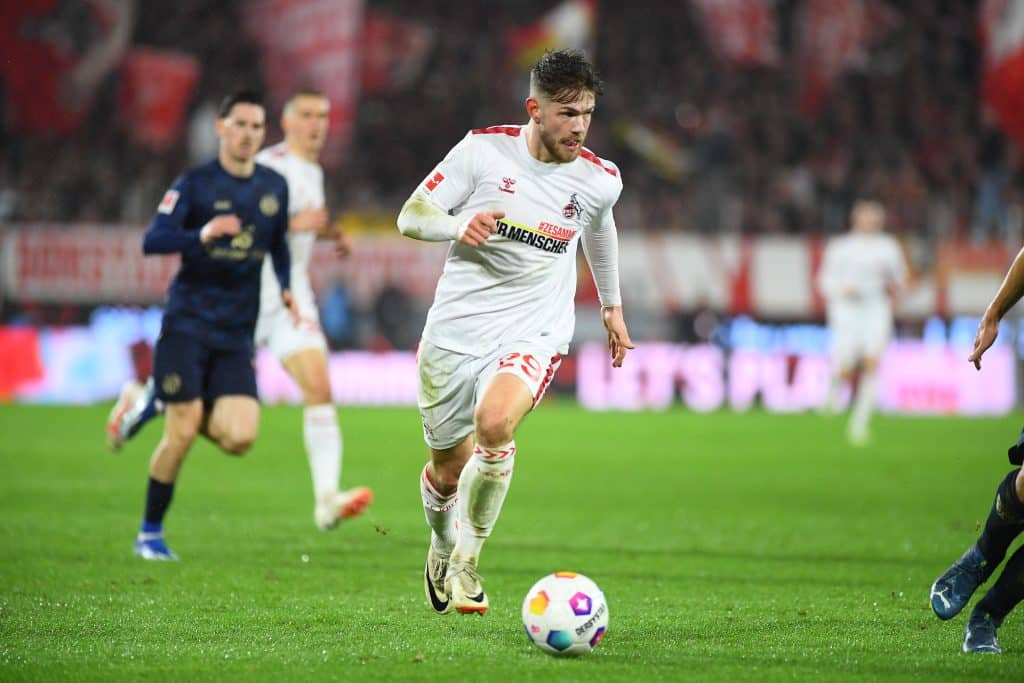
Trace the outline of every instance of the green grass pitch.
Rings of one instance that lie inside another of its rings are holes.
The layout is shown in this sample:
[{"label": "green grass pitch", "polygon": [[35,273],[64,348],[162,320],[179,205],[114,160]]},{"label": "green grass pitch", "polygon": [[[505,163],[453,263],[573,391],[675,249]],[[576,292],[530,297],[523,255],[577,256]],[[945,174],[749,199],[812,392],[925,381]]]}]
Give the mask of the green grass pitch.
[{"label": "green grass pitch", "polygon": [[[0,680],[171,680],[522,681],[1024,680],[1024,614],[1012,614],[1001,630],[1002,656],[970,656],[959,653],[966,614],[947,624],[935,619],[926,603],[930,583],[973,540],[1007,465],[1004,448],[1018,433],[1020,415],[998,420],[878,418],[873,448],[858,450],[844,445],[842,419],[806,415],[651,413],[590,415],[571,405],[549,401],[519,430],[516,474],[502,516],[481,560],[492,609],[486,617],[434,616],[424,602],[421,578],[427,539],[416,483],[425,457],[416,410],[342,409],[346,484],[370,484],[378,495],[371,514],[326,534],[315,530],[298,408],[266,407],[258,446],[243,460],[221,455],[205,443],[195,448],[183,472],[165,528],[180,563],[147,563],[130,555],[142,508],[147,461],[162,423],[153,424],[119,456],[106,453],[101,442],[106,408],[0,407]],[[610,604],[609,635],[592,655],[579,661],[550,659],[527,642],[519,619],[521,600],[535,579],[558,568],[582,571],[602,585]]]}]

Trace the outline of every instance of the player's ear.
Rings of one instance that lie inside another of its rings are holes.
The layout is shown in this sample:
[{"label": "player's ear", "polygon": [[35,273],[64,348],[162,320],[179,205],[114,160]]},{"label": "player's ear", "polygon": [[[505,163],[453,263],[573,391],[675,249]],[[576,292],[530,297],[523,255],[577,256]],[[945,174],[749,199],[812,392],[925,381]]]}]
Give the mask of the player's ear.
[{"label": "player's ear", "polygon": [[221,117],[217,117],[215,124],[215,127],[218,137],[223,137],[225,124],[225,119]]},{"label": "player's ear", "polygon": [[531,96],[526,99],[525,106],[528,114],[535,123],[540,123],[540,103],[538,99]]}]

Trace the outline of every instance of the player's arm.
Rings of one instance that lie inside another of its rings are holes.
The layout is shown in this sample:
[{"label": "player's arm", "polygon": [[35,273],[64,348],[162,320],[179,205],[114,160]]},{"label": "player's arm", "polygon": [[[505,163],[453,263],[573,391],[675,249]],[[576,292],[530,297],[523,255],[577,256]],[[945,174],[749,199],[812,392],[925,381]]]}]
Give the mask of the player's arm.
[{"label": "player's arm", "polygon": [[1016,256],[996,294],[990,303],[981,320],[977,331],[973,350],[968,359],[980,370],[982,357],[986,350],[991,347],[998,335],[999,323],[1005,315],[1021,298],[1024,293],[1024,248]]},{"label": "player's arm", "polygon": [[583,249],[592,273],[602,307],[602,321],[608,333],[608,345],[613,367],[621,366],[628,350],[635,347],[630,338],[623,316],[618,267],[618,252],[617,231],[613,215],[612,208],[618,194],[593,224],[584,230],[582,238]]},{"label": "player's arm", "polygon": [[213,218],[199,230],[184,230],[184,224],[189,212],[191,202],[189,177],[183,175],[176,180],[165,194],[152,221],[148,227],[143,240],[143,253],[148,255],[178,253],[185,255],[199,252],[207,243],[223,235],[236,235],[241,231],[240,219],[233,215],[220,215]]},{"label": "player's arm", "polygon": [[449,210],[462,205],[469,197],[477,184],[477,157],[479,153],[475,148],[473,137],[470,133],[450,151],[443,161],[425,178],[402,207],[397,222],[400,232],[405,236],[424,241],[458,241],[472,247],[479,247],[497,229],[496,220],[505,216],[502,211],[487,211],[469,215],[451,215]]}]

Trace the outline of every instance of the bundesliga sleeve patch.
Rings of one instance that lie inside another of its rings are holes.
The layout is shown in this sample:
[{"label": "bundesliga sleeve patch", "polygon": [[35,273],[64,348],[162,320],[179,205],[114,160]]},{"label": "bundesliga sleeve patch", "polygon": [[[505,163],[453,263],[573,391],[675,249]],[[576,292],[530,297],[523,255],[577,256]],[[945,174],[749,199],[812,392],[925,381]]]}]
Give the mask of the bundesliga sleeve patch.
[{"label": "bundesliga sleeve patch", "polygon": [[167,191],[158,206],[158,212],[162,214],[171,214],[175,207],[180,196],[178,191],[172,189]]},{"label": "bundesliga sleeve patch", "polygon": [[427,190],[431,191],[435,190],[438,186],[446,177],[438,170],[425,184]]}]

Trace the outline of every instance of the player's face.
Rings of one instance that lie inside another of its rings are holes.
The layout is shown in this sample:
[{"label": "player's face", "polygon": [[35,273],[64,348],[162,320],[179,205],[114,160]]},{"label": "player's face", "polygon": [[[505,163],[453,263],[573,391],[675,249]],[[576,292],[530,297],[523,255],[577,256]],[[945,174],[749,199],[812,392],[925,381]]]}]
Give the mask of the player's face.
[{"label": "player's face", "polygon": [[233,106],[227,116],[217,121],[217,131],[221,141],[222,148],[232,159],[242,162],[250,161],[261,148],[265,133],[265,112],[262,106],[246,103],[238,103]]},{"label": "player's face", "polygon": [[595,108],[595,95],[589,91],[583,91],[577,99],[568,103],[555,102],[544,98],[538,100],[534,115],[537,124],[543,149],[549,158],[541,160],[565,163],[574,161],[580,154],[591,122],[591,118]]},{"label": "player's face", "polygon": [[329,103],[326,98],[310,95],[300,95],[291,102],[282,116],[282,128],[289,143],[296,145],[309,155],[314,157],[318,155],[324,144],[328,126]]},{"label": "player's face", "polygon": [[853,209],[851,219],[851,227],[855,232],[870,233],[876,233],[883,231],[885,220],[885,212],[883,207],[877,202],[858,202]]}]

